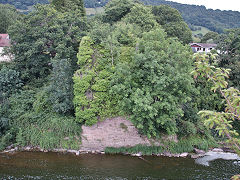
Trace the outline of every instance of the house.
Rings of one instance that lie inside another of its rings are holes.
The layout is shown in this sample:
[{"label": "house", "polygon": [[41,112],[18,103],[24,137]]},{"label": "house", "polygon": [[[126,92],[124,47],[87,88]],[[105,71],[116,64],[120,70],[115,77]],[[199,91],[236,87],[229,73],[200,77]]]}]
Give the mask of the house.
[{"label": "house", "polygon": [[4,51],[5,46],[6,47],[9,47],[10,45],[10,39],[8,34],[0,34],[0,62],[6,61],[10,61],[11,60],[11,56],[9,55],[3,55]]},{"label": "house", "polygon": [[217,44],[200,43],[190,43],[190,45],[194,53],[200,52],[201,53],[207,53],[211,52],[211,50],[215,49],[217,46]]}]

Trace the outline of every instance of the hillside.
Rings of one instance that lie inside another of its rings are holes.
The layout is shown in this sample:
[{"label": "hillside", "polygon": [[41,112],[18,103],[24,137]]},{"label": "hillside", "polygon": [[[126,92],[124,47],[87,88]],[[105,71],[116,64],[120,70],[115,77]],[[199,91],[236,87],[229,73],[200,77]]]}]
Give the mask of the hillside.
[{"label": "hillside", "polygon": [[[219,32],[217,33],[222,33],[224,29],[232,28],[236,28],[240,27],[240,12],[234,11],[226,11],[207,9],[203,6],[189,5],[173,2],[162,0],[141,0],[144,4],[149,5],[160,5],[162,4],[169,5],[174,8],[178,9],[181,13],[184,19],[189,25],[202,26],[207,28],[212,31]],[[17,8],[23,10],[28,10],[30,6],[35,5],[33,4],[40,3],[44,4],[48,3],[48,0],[24,0],[26,1],[20,0],[13,1],[9,0],[0,0],[0,3],[6,4],[7,3],[14,5]],[[103,7],[110,0],[85,0],[85,6],[86,8],[90,8]]]},{"label": "hillside", "polygon": [[[203,6],[191,5],[181,4],[179,3],[162,0],[141,0],[144,4],[149,5],[162,5],[160,4],[168,5],[179,10],[187,24],[191,27],[191,25],[198,26],[202,26],[209,29],[209,30],[214,31],[220,33],[222,33],[224,29],[235,28],[236,28],[240,27],[240,12],[234,11],[226,11],[207,9]],[[84,5],[88,8],[93,8],[101,6],[104,6],[107,2],[109,0],[86,0]]]},{"label": "hillside", "polygon": [[191,5],[181,4],[179,3],[162,0],[140,0],[143,2],[148,5],[157,5],[164,4],[169,5],[174,8],[178,9],[181,13],[185,21],[189,24],[191,24],[197,26],[202,26],[219,33],[223,32],[223,29],[230,28],[235,28],[240,27],[240,12],[234,11],[225,11],[208,9],[204,6]]},{"label": "hillside", "polygon": [[[149,5],[160,5],[162,4],[169,5],[174,8],[175,8],[180,11],[184,19],[187,23],[189,25],[202,26],[207,28],[212,31],[219,32],[217,33],[222,33],[224,29],[235,28],[236,28],[240,27],[240,12],[234,11],[226,11],[207,9],[203,6],[191,5],[181,4],[179,3],[162,0],[141,0],[144,4]],[[49,2],[48,0],[18,0],[14,1],[10,0],[0,0],[0,3],[6,4],[7,3],[14,5],[17,8],[23,10],[28,10],[30,5],[31,6],[35,4],[40,3],[45,4]],[[85,7],[88,8],[104,7],[106,4],[109,0],[85,0]]]}]

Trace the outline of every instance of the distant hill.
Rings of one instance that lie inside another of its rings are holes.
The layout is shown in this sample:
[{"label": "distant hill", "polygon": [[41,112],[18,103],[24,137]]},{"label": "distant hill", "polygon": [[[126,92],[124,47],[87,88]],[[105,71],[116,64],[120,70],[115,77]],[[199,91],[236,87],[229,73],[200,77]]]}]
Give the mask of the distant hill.
[{"label": "distant hill", "polygon": [[146,4],[151,5],[160,5],[162,4],[169,5],[174,8],[175,8],[180,11],[184,19],[189,25],[202,26],[203,26],[213,31],[221,33],[223,29],[230,28],[239,28],[240,26],[240,12],[236,11],[225,11],[208,9],[204,6],[191,5],[181,4],[179,3],[162,0],[140,0]]},{"label": "distant hill", "polygon": [[28,6],[32,6],[38,3],[42,4],[46,4],[50,2],[47,0],[0,0],[0,3],[3,4],[9,4],[13,5],[18,9],[23,10],[27,10],[28,8]]},{"label": "distant hill", "polygon": [[[239,28],[240,26],[240,12],[236,11],[226,11],[207,9],[203,6],[191,5],[181,4],[179,3],[162,0],[139,0],[141,1],[145,4],[150,5],[160,5],[162,4],[169,5],[174,8],[178,9],[181,13],[184,19],[188,24],[190,28],[196,26],[202,26],[207,28],[212,31],[218,32],[219,33],[223,32],[224,29],[233,28]],[[0,0],[0,3],[6,4],[7,3],[14,5],[15,7],[19,9],[24,10],[28,9],[28,7],[33,5],[37,3],[41,3],[44,4],[49,3],[48,0]],[[109,0],[85,0],[85,7],[88,8],[104,7],[106,4]]]}]

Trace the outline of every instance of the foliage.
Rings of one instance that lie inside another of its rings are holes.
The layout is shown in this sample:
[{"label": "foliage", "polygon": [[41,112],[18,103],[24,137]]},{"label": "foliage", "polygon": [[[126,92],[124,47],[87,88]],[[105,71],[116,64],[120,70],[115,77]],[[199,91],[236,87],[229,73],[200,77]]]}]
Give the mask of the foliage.
[{"label": "foliage", "polygon": [[38,3],[42,4],[46,4],[49,3],[48,0],[23,0],[25,1],[21,0],[14,0],[16,1],[10,0],[0,0],[0,3],[5,4],[9,4],[13,5],[18,9],[27,10],[27,6],[32,6]]},{"label": "foliage", "polygon": [[0,69],[0,103],[5,100],[12,94],[18,91],[21,87],[23,85],[21,80],[19,76],[20,76],[20,73],[12,69],[10,69],[6,66],[4,66],[4,67]]},{"label": "foliage", "polygon": [[157,29],[144,34],[142,39],[139,42],[136,53],[133,54],[132,62],[128,63],[123,63],[117,66],[115,75],[113,79],[113,84],[112,93],[120,95],[120,104],[124,111],[130,116],[132,121],[138,129],[149,137],[153,136],[154,137],[159,136],[160,131],[164,131],[169,134],[173,134],[177,132],[176,119],[182,116],[183,112],[181,108],[182,104],[190,100],[189,95],[192,88],[192,79],[189,73],[191,70],[191,61],[189,48],[182,45],[178,42],[172,39],[166,39],[166,36],[161,29]]},{"label": "foliage", "polygon": [[8,115],[7,111],[8,105],[7,103],[3,104],[4,103],[0,104],[0,137],[4,135],[7,131],[9,128],[9,122]]},{"label": "foliage", "polygon": [[73,64],[74,60],[76,63],[76,56],[78,44],[81,38],[85,33],[87,29],[86,24],[83,17],[76,18],[74,12],[68,13],[59,13],[54,9],[49,6],[40,5],[35,7],[35,11],[25,16],[21,21],[17,22],[9,29],[9,33],[12,41],[11,52],[15,57],[16,68],[21,72],[21,76],[24,81],[27,82],[37,79],[47,77],[50,73],[52,68],[51,63],[51,59],[55,58],[58,59],[71,59]]},{"label": "foliage", "polygon": [[19,15],[16,10],[14,6],[8,5],[0,4],[0,32],[1,34],[9,32],[8,31],[8,27],[14,23],[19,17]]},{"label": "foliage", "polygon": [[73,11],[78,12],[80,16],[85,16],[86,12],[85,11],[84,4],[83,0],[51,0],[51,4],[59,11],[64,12],[69,12]]},{"label": "foliage", "polygon": [[144,33],[145,32],[150,31],[152,29],[156,26],[157,26],[157,23],[155,19],[153,14],[151,12],[151,8],[143,5],[141,4],[136,3],[131,9],[129,13],[124,17],[123,21],[127,23],[134,24],[138,25]]},{"label": "foliage", "polygon": [[[123,50],[126,49],[130,48],[130,49],[135,47],[137,42],[138,38],[142,36],[142,33],[143,29],[139,26],[133,23],[134,24],[131,24],[123,22],[119,22],[115,24],[114,29],[112,33],[113,34],[111,39],[109,39],[103,43],[107,46],[110,47],[112,47],[109,45],[115,45],[115,51],[116,51],[120,52],[119,57],[120,59],[123,55]],[[126,58],[131,59],[130,57],[124,57]],[[126,59],[125,63],[127,61]]]},{"label": "foliage", "polygon": [[51,76],[50,84],[48,88],[49,98],[52,104],[54,112],[61,113],[65,114],[73,111],[73,101],[72,103],[73,97],[73,83],[72,78],[73,70],[71,65],[71,61],[66,59],[62,59],[60,60],[53,60],[52,64],[53,68]]},{"label": "foliage", "polygon": [[207,28],[215,32],[222,33],[224,29],[231,28],[236,28],[240,26],[240,22],[239,24],[238,20],[240,17],[240,12],[234,11],[225,11],[209,9],[203,6],[193,5],[182,4],[174,2],[163,0],[141,0],[144,4],[149,5],[157,6],[158,5],[168,5],[176,9],[181,13],[184,20],[189,24],[197,26],[202,26]]},{"label": "foliage", "polygon": [[201,42],[204,43],[208,42],[209,40],[216,41],[216,37],[217,38],[219,34],[215,32],[210,31],[210,32],[207,33],[202,37]]},{"label": "foliage", "polygon": [[134,1],[132,0],[120,0],[122,1],[116,0],[111,0],[105,7],[105,22],[113,23],[114,22],[120,21],[121,19],[122,18],[129,13],[134,4]]},{"label": "foliage", "polygon": [[193,152],[194,148],[197,148],[203,150],[207,150],[211,147],[215,147],[217,146],[216,142],[212,139],[207,139],[207,138],[195,136],[187,139],[181,139],[178,143],[172,142],[168,142],[166,143],[162,146],[150,146],[138,145],[131,147],[122,147],[118,148],[108,147],[104,149],[105,153],[110,154],[124,154],[128,153],[132,154],[136,153],[140,153],[143,155],[152,155],[161,154],[165,152],[169,152],[174,154],[186,152]]},{"label": "foliage", "polygon": [[[80,137],[81,129],[79,125],[75,123],[74,117],[68,116],[61,116],[56,114],[46,113],[31,113],[29,112],[23,115],[20,119],[23,123],[21,126],[19,122],[18,131],[16,137],[16,141],[17,145],[23,146],[30,145],[34,146],[38,146],[44,149],[62,148],[67,149],[79,149],[80,143]],[[23,122],[28,122],[32,121],[33,123],[27,125]]]},{"label": "foliage", "polygon": [[109,96],[110,82],[113,71],[111,65],[111,59],[109,58],[108,51],[103,49],[95,47],[91,38],[87,36],[82,39],[80,44],[78,56],[78,64],[80,67],[80,69],[76,71],[73,78],[74,82],[74,96],[75,114],[77,122],[85,123],[87,125],[91,125],[95,124],[98,120],[102,120],[113,115],[116,111],[114,107],[115,101],[113,97]]},{"label": "foliage", "polygon": [[166,5],[162,5],[160,6],[154,6],[152,7],[152,11],[156,18],[156,20],[164,29],[167,33],[169,37],[178,37],[180,41],[181,41],[186,44],[190,43],[192,40],[192,32],[184,21],[179,11]]},{"label": "foliage", "polygon": [[17,145],[23,146],[28,145],[38,146],[45,149],[62,148],[79,148],[81,128],[75,121],[72,116],[65,116],[57,114],[52,112],[47,109],[49,107],[43,107],[42,109],[36,108],[38,106],[35,99],[36,95],[36,92],[32,90],[26,90],[14,95],[9,98],[10,103],[9,114],[11,129],[16,129],[16,141]]},{"label": "foliage", "polygon": [[0,136],[0,151],[4,150],[7,146],[11,145],[12,141],[13,143],[15,138],[15,133],[14,129],[12,129],[8,131],[2,136]]},{"label": "foliage", "polygon": [[218,90],[224,99],[225,103],[225,112],[218,112],[206,110],[198,112],[204,120],[205,118],[205,125],[210,128],[214,128],[218,131],[220,136],[225,136],[228,138],[228,142],[239,154],[240,150],[240,143],[239,134],[234,130],[232,125],[231,125],[234,120],[240,120],[240,108],[239,104],[240,100],[240,94],[239,90],[232,87],[228,88],[228,84],[226,80],[229,76],[230,69],[219,68],[209,65],[209,61],[208,56],[204,55],[198,55],[195,57],[196,61],[195,64],[197,68],[193,72],[194,77],[203,76],[207,77],[209,81],[213,82],[213,85],[211,89],[215,92]]},{"label": "foliage", "polygon": [[[47,149],[58,148],[79,148],[80,142],[81,124],[92,125],[107,118],[121,114],[130,118],[139,131],[149,137],[158,137],[163,133],[176,134],[183,139],[177,144],[166,144],[166,149],[175,152],[189,151],[195,147],[207,148],[209,143],[204,140],[199,142],[185,139],[195,136],[204,136],[203,140],[209,138],[209,133],[199,120],[197,113],[200,107],[210,107],[215,110],[219,102],[214,94],[208,94],[207,87],[212,86],[206,79],[195,80],[195,84],[190,74],[192,67],[191,48],[182,44],[188,41],[188,29],[178,11],[169,7],[163,8],[161,6],[152,8],[141,4],[134,0],[112,1],[106,6],[106,13],[88,19],[84,16],[83,0],[53,0],[51,5],[37,5],[31,13],[23,16],[16,21],[8,29],[12,44],[10,51],[15,57],[14,62],[0,64],[0,91],[1,95],[0,114],[0,149],[12,143],[22,146],[31,145]],[[212,100],[216,101],[211,104],[205,100]],[[146,153],[150,153],[151,149],[146,149]],[[162,148],[153,150],[159,152]],[[234,41],[233,46],[239,45]],[[180,38],[167,38],[171,36]]]},{"label": "foliage", "polygon": [[[222,33],[224,29],[235,28],[239,28],[240,24],[238,20],[240,16],[240,13],[236,11],[225,11],[209,9],[203,6],[193,5],[182,4],[174,2],[163,0],[139,0],[142,2],[147,5],[151,5],[155,6],[162,5],[168,5],[178,10],[182,15],[184,19],[188,25],[202,26],[207,28],[215,32]],[[36,4],[37,3],[45,4],[48,3],[48,0],[24,0],[26,1],[18,0],[14,1],[10,0],[0,0],[0,4],[1,3],[5,4],[8,3],[15,6],[16,8],[21,9],[27,9],[27,6],[31,6]],[[110,0],[86,0],[84,3],[87,8],[91,8],[102,7],[106,5]],[[111,11],[114,12],[114,10]]]},{"label": "foliage", "polygon": [[240,55],[240,30],[239,28],[237,29],[231,29],[225,32],[227,33],[223,34],[222,34],[218,37],[217,42],[218,46],[217,49],[220,50],[219,57],[218,65],[221,67],[231,69],[231,71],[229,75],[229,82],[230,86],[240,89],[240,63],[239,59]]}]

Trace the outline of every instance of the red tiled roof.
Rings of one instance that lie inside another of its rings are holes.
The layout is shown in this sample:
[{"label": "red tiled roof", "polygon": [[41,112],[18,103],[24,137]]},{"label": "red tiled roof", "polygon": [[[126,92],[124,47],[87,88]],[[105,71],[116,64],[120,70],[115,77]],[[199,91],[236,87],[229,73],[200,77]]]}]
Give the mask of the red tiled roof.
[{"label": "red tiled roof", "polygon": [[5,47],[10,46],[10,42],[9,35],[7,34],[0,34],[0,47]]}]

